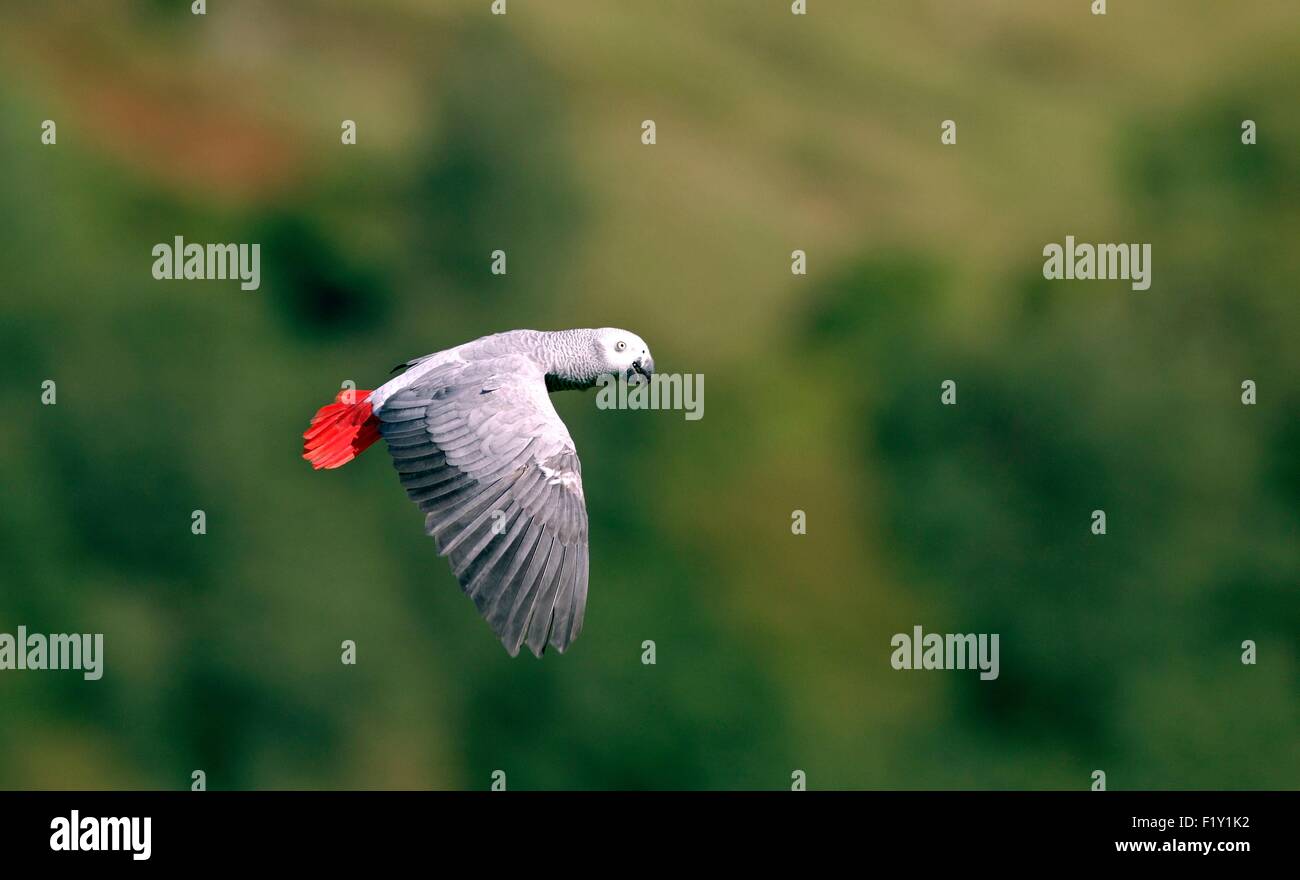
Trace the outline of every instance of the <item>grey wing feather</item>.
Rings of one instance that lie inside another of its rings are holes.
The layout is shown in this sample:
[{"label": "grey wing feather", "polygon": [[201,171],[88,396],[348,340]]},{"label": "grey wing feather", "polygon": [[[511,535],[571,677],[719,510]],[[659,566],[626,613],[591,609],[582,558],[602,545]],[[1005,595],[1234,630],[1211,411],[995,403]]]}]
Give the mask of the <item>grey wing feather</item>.
[{"label": "grey wing feather", "polygon": [[581,631],[588,587],[588,525],[581,481],[581,468],[572,440],[550,401],[541,371],[525,356],[506,356],[467,364],[457,362],[438,369],[387,399],[376,415],[406,493],[426,515],[425,531],[434,537],[440,555],[447,556],[462,587],[513,657],[524,643],[539,657],[548,644],[564,652]]}]

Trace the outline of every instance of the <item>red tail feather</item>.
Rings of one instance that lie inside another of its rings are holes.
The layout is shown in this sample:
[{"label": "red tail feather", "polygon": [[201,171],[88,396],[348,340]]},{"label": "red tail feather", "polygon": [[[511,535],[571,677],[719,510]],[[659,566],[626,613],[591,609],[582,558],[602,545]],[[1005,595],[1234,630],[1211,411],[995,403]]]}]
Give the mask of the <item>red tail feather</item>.
[{"label": "red tail feather", "polygon": [[319,408],[304,436],[304,457],[317,469],[329,469],[338,467],[353,459],[379,438],[379,421],[372,413],[368,390],[345,389],[336,396],[335,402]]}]

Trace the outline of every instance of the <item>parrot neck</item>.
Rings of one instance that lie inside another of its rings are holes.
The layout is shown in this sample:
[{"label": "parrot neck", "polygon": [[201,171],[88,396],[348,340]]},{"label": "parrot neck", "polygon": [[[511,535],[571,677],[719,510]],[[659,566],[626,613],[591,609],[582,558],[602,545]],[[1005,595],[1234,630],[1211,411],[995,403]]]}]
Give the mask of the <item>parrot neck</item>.
[{"label": "parrot neck", "polygon": [[566,330],[541,333],[542,362],[546,365],[546,384],[549,391],[587,389],[595,386],[600,372],[599,366],[596,362],[593,331],[588,330]]}]

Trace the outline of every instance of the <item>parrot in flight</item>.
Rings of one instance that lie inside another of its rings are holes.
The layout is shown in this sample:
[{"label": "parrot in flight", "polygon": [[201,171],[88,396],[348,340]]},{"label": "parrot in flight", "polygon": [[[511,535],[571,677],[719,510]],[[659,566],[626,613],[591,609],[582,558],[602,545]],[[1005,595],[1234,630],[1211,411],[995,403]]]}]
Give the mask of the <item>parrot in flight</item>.
[{"label": "parrot in flight", "polygon": [[636,334],[616,328],[553,331],[517,330],[494,334],[406,362],[393,369],[405,371],[373,390],[346,389],[316,413],[304,435],[304,457],[316,469],[340,468],[383,436],[404,489],[425,515],[425,529],[469,596],[512,657],[525,645],[540,658],[548,643],[563,653],[581,632],[588,588],[588,524],[577,449],[549,397],[551,391],[590,389],[607,377],[631,383],[649,382],[655,365],[646,343]]}]

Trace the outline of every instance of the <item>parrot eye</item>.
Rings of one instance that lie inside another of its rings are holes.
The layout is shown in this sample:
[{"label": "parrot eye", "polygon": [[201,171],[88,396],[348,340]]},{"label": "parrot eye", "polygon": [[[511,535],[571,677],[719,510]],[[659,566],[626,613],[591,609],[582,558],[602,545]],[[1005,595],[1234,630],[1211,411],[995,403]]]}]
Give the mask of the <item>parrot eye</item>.
[{"label": "parrot eye", "polygon": [[617,342],[615,347],[616,351],[621,352],[625,350],[627,346],[624,341]]}]

